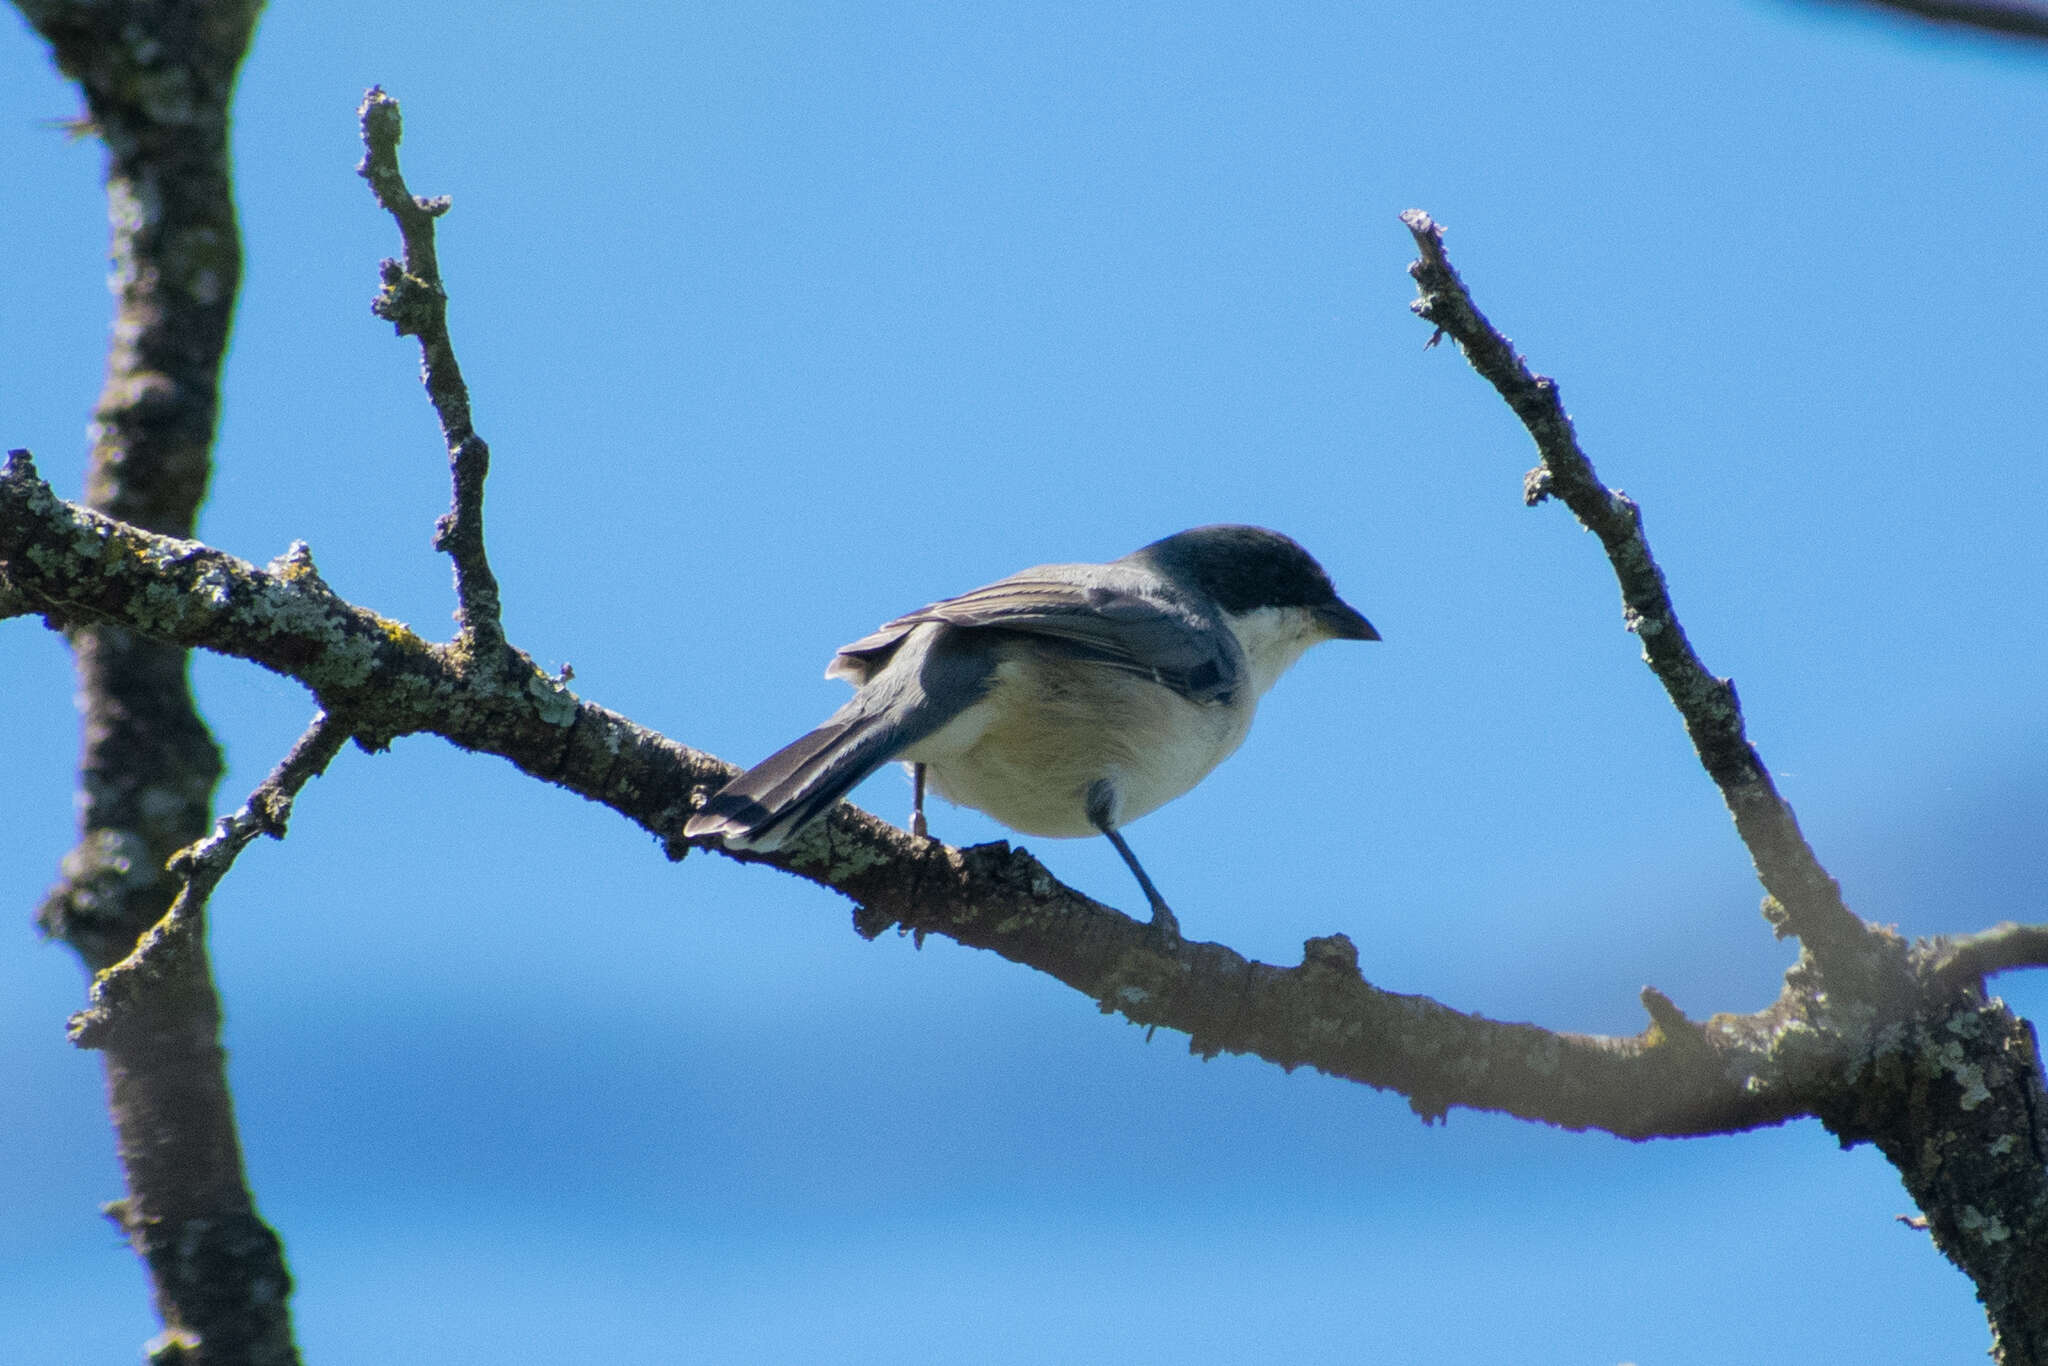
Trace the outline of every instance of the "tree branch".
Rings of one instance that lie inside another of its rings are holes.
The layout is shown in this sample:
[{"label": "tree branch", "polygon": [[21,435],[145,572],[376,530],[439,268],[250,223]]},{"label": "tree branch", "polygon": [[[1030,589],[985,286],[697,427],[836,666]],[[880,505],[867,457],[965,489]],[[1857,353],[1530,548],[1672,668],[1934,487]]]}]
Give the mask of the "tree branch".
[{"label": "tree branch", "polygon": [[1838,6],[1853,4],[1857,7],[1901,14],[1945,28],[1971,29],[2009,38],[2048,40],[2048,8],[2028,0],[1828,0]]},{"label": "tree branch", "polygon": [[[83,94],[91,128],[104,140],[116,308],[104,385],[94,413],[86,500],[107,515],[170,537],[189,536],[208,484],[222,364],[242,266],[227,139],[234,78],[252,37],[260,0],[16,0]],[[121,1045],[104,1055],[110,1114],[130,1194],[109,1209],[145,1258],[164,1333],[151,1348],[152,1361],[281,1365],[297,1362],[286,1299],[290,1286],[277,1237],[257,1216],[243,1177],[218,1036],[219,1009],[202,938],[195,928]],[[119,625],[45,614],[67,630],[76,658],[83,714],[79,840],[38,912],[38,922],[96,970],[123,958],[179,898],[184,880],[166,869],[170,856],[205,832],[222,760],[191,699],[184,650]],[[0,609],[11,611],[24,597],[7,584]]]},{"label": "tree branch", "polygon": [[1539,451],[1539,464],[1524,478],[1524,500],[1532,506],[1554,495],[1601,540],[1621,588],[1626,627],[1641,639],[1645,659],[1679,712],[1702,764],[1721,792],[1767,893],[1766,914],[1781,932],[1799,935],[1829,976],[1863,979],[1897,957],[1870,941],[1882,937],[1846,908],[1835,880],[1821,866],[1748,738],[1733,683],[1707,672],[1678,621],[1664,578],[1644,537],[1637,504],[1602,484],[1582,449],[1553,380],[1533,374],[1508,340],[1479,312],[1443,251],[1441,228],[1425,213],[1413,209],[1402,215],[1423,255],[1409,269],[1419,288],[1412,310],[1438,329],[1430,344],[1446,333],[1456,340],[1472,366],[1493,385],[1528,430]]},{"label": "tree branch", "polygon": [[434,221],[452,207],[450,198],[412,196],[398,167],[397,148],[403,134],[400,105],[376,86],[367,91],[358,111],[366,151],[358,170],[400,229],[405,259],[381,262],[382,287],[371,308],[376,315],[392,323],[399,334],[418,337],[422,355],[423,381],[438,416],[449,453],[453,491],[451,511],[438,521],[434,547],[449,554],[454,565],[459,641],[481,665],[494,668],[505,647],[498,584],[488,562],[484,534],[483,502],[490,457],[488,445],[473,427],[469,395],[447,330],[447,296],[438,268]]},{"label": "tree branch", "polygon": [[[1630,1040],[1566,1034],[1486,1019],[1367,985],[1343,936],[1312,940],[1299,967],[1250,962],[1224,946],[1191,942],[1164,953],[1142,924],[1058,884],[1035,859],[1002,843],[959,849],[917,839],[847,805],[774,854],[732,856],[780,867],[856,900],[856,928],[872,938],[894,925],[914,934],[937,933],[1043,971],[1135,1022],[1185,1031],[1197,1053],[1241,1052],[1401,1091],[1426,1116],[1458,1105],[1636,1137],[1728,1131],[1810,1112],[1842,1058],[1795,1025],[1803,998],[1792,996],[1753,1017],[1720,1017],[1690,1040],[1653,1030]],[[677,857],[682,821],[737,770],[581,699],[524,660],[521,673],[503,678],[465,668],[462,655],[339,598],[320,580],[302,546],[265,570],[203,546],[151,536],[55,499],[19,451],[0,474],[0,564],[39,608],[116,621],[183,643],[249,659],[303,683],[371,743],[422,731],[508,759],[527,772],[611,807],[662,838]]]},{"label": "tree branch", "polygon": [[202,917],[207,900],[244,849],[260,835],[283,839],[297,794],[309,780],[323,772],[349,737],[348,727],[325,711],[318,713],[292,748],[235,813],[219,819],[209,836],[175,855],[169,865],[183,885],[171,908],[124,959],[96,975],[87,1009],[73,1016],[69,1030],[73,1043],[85,1048],[110,1048],[152,1035],[138,1020],[148,1012],[165,1013],[149,999],[159,981],[176,969],[160,969],[159,964],[190,954],[203,940]]},{"label": "tree branch", "polygon": [[[1893,933],[1865,926],[1844,904],[1747,740],[1732,685],[1707,673],[1683,635],[1633,502],[1601,485],[1580,448],[1553,381],[1536,375],[1475,307],[1442,251],[1441,229],[1419,210],[1402,215],[1423,254],[1411,268],[1421,294],[1413,310],[1458,341],[1467,358],[1513,408],[1537,444],[1541,461],[1524,482],[1529,504],[1556,495],[1601,539],[1621,586],[1626,620],[1685,723],[1703,764],[1720,788],[1767,890],[1766,915],[1806,945],[1779,1001],[1774,1057],[1793,1065],[1811,1048],[1810,1110],[1846,1145],[1869,1141],[1885,1152],[1923,1212],[1936,1245],[1974,1281],[1993,1327],[1993,1356],[2007,1366],[2048,1366],[2048,1200],[2048,1097],[2031,1028],[1997,1001],[1986,1002],[1965,966],[2038,947],[2023,932],[1982,940],[1982,960],[1967,948],[1942,971],[1939,944],[1908,947]],[[1698,1029],[1659,993],[1645,990],[1657,1037],[1679,1052],[1727,1056],[1720,1033],[1756,1029],[1764,1017],[1717,1018]]]},{"label": "tree branch", "polygon": [[2048,967],[2048,924],[2026,924],[2008,921],[1974,934],[1936,938],[1926,945],[1931,972],[1955,986],[1981,985],[1985,978],[2002,972],[2029,967]]},{"label": "tree branch", "polygon": [[332,760],[349,731],[323,712],[236,814],[220,819],[211,835],[176,855],[170,863],[182,886],[169,911],[124,959],[97,975],[87,1009],[72,1017],[70,1036],[79,1046],[104,1050],[110,1081],[110,1104],[123,1121],[119,1151],[130,1196],[106,1208],[150,1270],[166,1329],[150,1350],[156,1361],[296,1366],[288,1304],[292,1285],[280,1240],[259,1215],[248,1192],[220,1042],[220,1006],[205,947],[205,910],[208,897],[240,853],[259,834],[282,838],[295,794]]},{"label": "tree branch", "polygon": [[[184,0],[152,0],[113,7],[76,0],[17,0],[17,6],[49,42],[58,66],[79,84],[94,129],[105,142],[116,308],[104,385],[93,416],[86,503],[136,526],[188,536],[207,486],[220,370],[242,263],[228,161],[227,122],[233,82],[260,7],[252,0],[203,5]],[[162,914],[177,888],[163,868],[169,856],[205,831],[222,762],[189,696],[184,652],[102,625],[71,631],[83,708],[80,837],[37,915],[45,932],[66,942],[95,970],[119,959]]]}]

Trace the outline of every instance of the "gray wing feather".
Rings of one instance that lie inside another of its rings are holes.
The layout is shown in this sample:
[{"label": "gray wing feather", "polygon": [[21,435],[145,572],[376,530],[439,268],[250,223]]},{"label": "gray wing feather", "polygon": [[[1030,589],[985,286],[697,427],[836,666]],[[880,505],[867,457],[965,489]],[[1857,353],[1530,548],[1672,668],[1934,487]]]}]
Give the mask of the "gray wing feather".
[{"label": "gray wing feather", "polygon": [[1195,702],[1225,701],[1241,683],[1244,661],[1229,630],[1191,605],[1144,591],[1102,566],[1051,566],[1022,573],[902,616],[840,650],[827,674],[861,682],[879,670],[909,632],[922,623],[937,622],[963,629],[1013,631],[1063,643],[1078,655],[1150,678]]}]

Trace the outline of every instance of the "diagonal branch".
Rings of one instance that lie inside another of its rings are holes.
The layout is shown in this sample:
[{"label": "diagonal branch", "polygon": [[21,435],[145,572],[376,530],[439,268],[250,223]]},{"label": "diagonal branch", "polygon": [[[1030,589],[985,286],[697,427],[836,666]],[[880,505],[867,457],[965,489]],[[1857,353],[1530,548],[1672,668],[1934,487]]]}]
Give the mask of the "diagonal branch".
[{"label": "diagonal branch", "polygon": [[324,770],[347,737],[347,728],[322,713],[238,812],[219,821],[213,833],[171,860],[182,886],[170,909],[127,957],[96,976],[89,1007],[72,1018],[70,1033],[75,1044],[104,1051],[112,1106],[123,1137],[118,1149],[129,1195],[106,1209],[149,1268],[165,1329],[151,1351],[154,1360],[296,1364],[288,1304],[291,1285],[281,1242],[260,1216],[248,1191],[220,1040],[220,1004],[204,945],[207,898],[244,847],[261,833],[281,839],[293,799],[309,778]]},{"label": "diagonal branch", "polygon": [[171,908],[124,959],[96,975],[88,1008],[72,1018],[70,1034],[80,1047],[105,1048],[138,1032],[126,1017],[154,1008],[147,1002],[163,960],[192,951],[179,945],[196,943],[203,933],[201,917],[209,897],[244,849],[259,836],[283,839],[296,796],[308,781],[324,772],[351,734],[347,726],[325,710],[317,715],[287,754],[234,814],[220,818],[210,835],[172,857],[170,870],[183,884]]},{"label": "diagonal branch", "polygon": [[1720,790],[1769,897],[1765,909],[1783,933],[1797,934],[1830,976],[1863,980],[1897,955],[1870,953],[1873,932],[1846,907],[1836,882],[1822,867],[1749,740],[1732,681],[1712,676],[1698,657],[1679,622],[1661,570],[1649,550],[1637,504],[1602,484],[1580,445],[1553,380],[1533,374],[1509,341],[1479,312],[1443,251],[1442,229],[1420,210],[1401,215],[1423,255],[1409,268],[1419,287],[1413,311],[1444,333],[1456,340],[1474,369],[1490,382],[1522,421],[1538,448],[1539,463],[1524,480],[1525,500],[1532,505],[1555,496],[1602,542],[1620,586],[1627,628],[1641,639],[1644,657],[1679,712],[1703,766]]},{"label": "diagonal branch", "polygon": [[[1666,1020],[1633,1039],[1599,1038],[1494,1021],[1368,985],[1344,936],[1312,940],[1294,968],[1250,961],[1223,946],[1190,941],[1167,953],[1142,924],[1061,885],[1031,856],[1001,843],[961,850],[913,837],[847,805],[774,854],[733,856],[782,868],[854,899],[861,933],[937,933],[1042,971],[1134,1022],[1184,1031],[1198,1053],[1239,1052],[1401,1091],[1426,1116],[1459,1105],[1636,1137],[1730,1131],[1808,1113],[1838,1084],[1842,1057],[1815,1030],[1791,1028],[1804,999],[1791,994],[1764,1012],[1679,1031]],[[582,699],[531,665],[506,678],[467,668],[456,646],[438,646],[332,593],[300,549],[264,570],[204,546],[152,536],[55,499],[19,451],[0,473],[0,566],[39,609],[114,620],[187,644],[249,659],[302,682],[372,744],[401,734],[436,733],[465,748],[503,756],[527,772],[611,807],[663,839],[673,852],[684,819],[736,771]]]},{"label": "diagonal branch", "polygon": [[418,337],[422,356],[423,381],[438,416],[449,454],[453,489],[451,510],[437,522],[435,547],[449,554],[454,566],[459,639],[477,662],[495,668],[504,645],[499,588],[485,548],[483,503],[490,458],[488,445],[473,427],[470,400],[447,328],[447,295],[438,268],[434,222],[452,206],[449,197],[416,197],[409,192],[399,168],[396,150],[403,134],[400,105],[375,86],[365,94],[359,112],[366,153],[358,171],[399,226],[405,259],[381,262],[382,287],[371,308],[401,334]]}]

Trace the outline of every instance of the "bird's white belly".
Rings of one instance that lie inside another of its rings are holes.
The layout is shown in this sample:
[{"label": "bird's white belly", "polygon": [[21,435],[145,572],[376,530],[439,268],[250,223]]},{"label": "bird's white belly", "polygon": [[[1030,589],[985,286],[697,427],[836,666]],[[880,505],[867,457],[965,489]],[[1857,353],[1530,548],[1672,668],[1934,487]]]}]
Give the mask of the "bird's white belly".
[{"label": "bird's white belly", "polygon": [[1252,719],[1249,699],[1235,708],[1192,703],[1160,684],[1105,666],[1074,664],[1059,676],[1065,686],[1047,686],[1009,660],[999,665],[989,693],[938,731],[901,752],[903,761],[926,764],[929,785],[950,801],[979,809],[1017,832],[1044,837],[1083,837],[1099,833],[1088,817],[1088,794],[1097,782],[1107,778],[1117,798],[1111,820],[1120,827],[1189,791],[1241,743]]}]

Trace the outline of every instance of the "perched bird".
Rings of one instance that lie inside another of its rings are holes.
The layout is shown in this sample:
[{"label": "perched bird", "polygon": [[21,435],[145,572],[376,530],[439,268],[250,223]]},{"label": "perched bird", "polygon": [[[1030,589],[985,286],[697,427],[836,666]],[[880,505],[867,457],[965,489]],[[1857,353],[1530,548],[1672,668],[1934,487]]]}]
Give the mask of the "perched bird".
[{"label": "perched bird", "polygon": [[1259,699],[1308,647],[1329,639],[1378,640],[1374,626],[1337,595],[1328,575],[1309,553],[1287,536],[1254,526],[1220,525],[1181,531],[1112,562],[1042,565],[899,617],[838,651],[826,673],[855,685],[855,695],[825,723],[730,782],[686,822],[684,836],[740,850],[777,850],[885,762],[911,763],[916,795],[911,830],[922,837],[925,780],[950,801],[979,809],[1022,834],[1052,837],[1107,836],[1136,877],[1151,907],[1155,934],[1177,941],[1178,924],[1119,830],[1191,789],[1244,740]]}]

